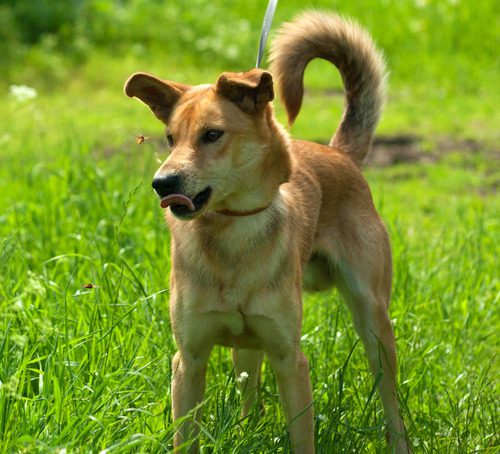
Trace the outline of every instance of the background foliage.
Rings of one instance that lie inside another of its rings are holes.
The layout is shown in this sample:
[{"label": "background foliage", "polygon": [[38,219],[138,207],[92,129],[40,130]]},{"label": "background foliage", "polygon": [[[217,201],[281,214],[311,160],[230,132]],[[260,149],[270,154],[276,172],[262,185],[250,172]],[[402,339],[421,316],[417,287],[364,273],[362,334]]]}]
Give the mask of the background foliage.
[{"label": "background foliage", "polygon": [[[246,2],[193,0],[188,2],[167,2],[159,0],[36,0],[1,0],[0,7],[0,42],[9,57],[2,62],[10,67],[13,62],[30,62],[30,54],[48,51],[63,53],[64,57],[80,62],[90,57],[97,47],[113,55],[123,56],[130,53],[146,56],[160,50],[169,61],[187,60],[199,64],[215,64],[220,68],[234,67],[245,68],[253,62],[265,1]],[[439,60],[448,57],[453,74],[443,73],[438,69],[434,76],[440,78],[454,76],[459,78],[458,83],[465,81],[478,66],[489,71],[497,62],[499,2],[485,1],[474,3],[456,0],[441,1],[435,0],[400,1],[386,0],[370,4],[369,9],[362,1],[309,1],[306,6],[299,0],[290,0],[279,5],[276,23],[286,20],[305,7],[328,8],[354,17],[369,29],[379,44],[386,52],[391,68],[408,68],[402,75],[405,79],[412,74],[417,79]]]}]

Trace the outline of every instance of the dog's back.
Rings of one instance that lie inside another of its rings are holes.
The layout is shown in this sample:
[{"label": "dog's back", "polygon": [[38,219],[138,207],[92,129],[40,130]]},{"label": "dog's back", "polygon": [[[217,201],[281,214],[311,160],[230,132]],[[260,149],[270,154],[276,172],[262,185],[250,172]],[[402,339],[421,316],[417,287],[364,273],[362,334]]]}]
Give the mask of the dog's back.
[{"label": "dog's back", "polygon": [[[313,175],[313,180],[319,183],[320,201],[314,224],[315,235],[304,276],[304,286],[309,290],[321,290],[340,283],[346,271],[339,270],[340,264],[352,262],[347,256],[378,256],[377,263],[387,270],[384,286],[390,293],[390,255],[384,227],[375,210],[368,185],[361,173],[359,166],[370,149],[372,138],[382,110],[385,94],[385,68],[382,56],[377,50],[368,34],[354,23],[338,16],[315,12],[309,12],[282,26],[277,37],[274,41],[271,53],[271,71],[277,82],[280,96],[287,110],[289,124],[294,121],[300,110],[304,91],[303,82],[304,71],[308,63],[315,58],[325,59],[336,65],[342,76],[346,94],[346,105],[343,117],[328,146],[292,139],[290,151],[296,162],[290,181],[290,190],[299,187],[304,192],[304,172]],[[384,252],[369,251],[374,243],[384,244]],[[309,218],[311,209],[307,207],[302,210]],[[373,231],[376,238],[368,238]]]}]

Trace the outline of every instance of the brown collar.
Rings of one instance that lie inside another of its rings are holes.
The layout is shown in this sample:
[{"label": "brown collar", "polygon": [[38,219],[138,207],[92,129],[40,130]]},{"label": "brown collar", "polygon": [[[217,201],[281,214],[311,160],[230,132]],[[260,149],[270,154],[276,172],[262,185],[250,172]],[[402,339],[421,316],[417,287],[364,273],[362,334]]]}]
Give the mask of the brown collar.
[{"label": "brown collar", "polygon": [[235,211],[227,209],[217,210],[216,212],[223,215],[227,216],[240,217],[250,216],[256,214],[257,214],[267,209],[271,205],[266,206],[247,211]]}]

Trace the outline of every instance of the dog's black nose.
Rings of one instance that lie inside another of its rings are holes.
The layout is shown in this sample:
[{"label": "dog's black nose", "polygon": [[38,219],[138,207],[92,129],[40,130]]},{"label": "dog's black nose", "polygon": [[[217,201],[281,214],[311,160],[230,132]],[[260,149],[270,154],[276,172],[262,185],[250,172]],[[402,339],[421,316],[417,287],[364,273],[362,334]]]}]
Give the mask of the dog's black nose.
[{"label": "dog's black nose", "polygon": [[181,181],[181,177],[177,174],[171,174],[169,175],[156,177],[153,179],[152,186],[157,193],[160,197],[164,197],[168,195],[180,192]]}]

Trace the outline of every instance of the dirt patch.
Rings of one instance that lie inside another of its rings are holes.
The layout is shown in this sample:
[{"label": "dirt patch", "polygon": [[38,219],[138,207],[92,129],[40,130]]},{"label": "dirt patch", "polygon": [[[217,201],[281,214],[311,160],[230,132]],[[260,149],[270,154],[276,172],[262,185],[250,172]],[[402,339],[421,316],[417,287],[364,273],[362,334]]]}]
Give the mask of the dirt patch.
[{"label": "dirt patch", "polygon": [[500,150],[487,145],[473,139],[454,139],[446,137],[438,137],[431,140],[409,135],[400,135],[396,136],[379,136],[375,138],[371,151],[365,160],[365,165],[370,166],[384,167],[401,163],[432,163],[437,161],[446,155],[452,153],[464,153],[471,154],[484,153],[493,161],[500,161]]},{"label": "dirt patch", "polygon": [[372,145],[372,149],[365,160],[365,165],[383,167],[400,163],[433,162],[435,159],[431,154],[424,152],[421,139],[417,137],[408,135],[401,135],[390,137],[376,137]]}]

